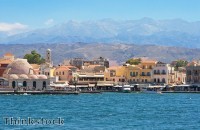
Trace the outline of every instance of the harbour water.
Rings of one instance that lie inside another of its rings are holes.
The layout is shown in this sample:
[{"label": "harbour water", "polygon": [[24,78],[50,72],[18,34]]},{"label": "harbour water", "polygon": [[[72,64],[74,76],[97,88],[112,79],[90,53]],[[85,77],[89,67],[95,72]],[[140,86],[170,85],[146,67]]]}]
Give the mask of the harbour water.
[{"label": "harbour water", "polygon": [[[117,129],[147,129],[145,130],[154,129],[167,129],[165,130],[174,129],[184,129],[188,130],[200,128],[200,94],[153,94],[131,93],[103,93],[101,94],[91,94],[69,95],[0,95],[0,129],[11,129],[15,130],[22,129],[36,129],[40,130],[45,129],[58,129],[56,130],[65,129],[83,129],[87,130],[89,129],[93,130],[95,129],[100,130],[104,129],[108,130],[113,129],[119,130]],[[59,124],[44,125],[40,124],[34,125],[11,125],[5,124],[5,117],[11,117],[15,118],[26,119],[29,117],[36,119],[38,118],[51,119],[55,119],[60,118],[64,119],[64,124],[58,125]]]}]

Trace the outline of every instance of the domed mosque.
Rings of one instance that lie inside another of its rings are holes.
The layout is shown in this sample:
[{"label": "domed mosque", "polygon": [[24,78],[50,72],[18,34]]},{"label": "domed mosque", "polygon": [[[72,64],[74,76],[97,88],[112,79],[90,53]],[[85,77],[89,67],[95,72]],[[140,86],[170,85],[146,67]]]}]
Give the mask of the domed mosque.
[{"label": "domed mosque", "polygon": [[34,70],[31,65],[27,62],[27,59],[17,59],[12,62],[12,63],[8,65],[6,71],[5,69],[3,77],[8,79],[9,85],[10,86],[12,86],[15,90],[23,88],[23,89],[30,90],[43,90],[47,89],[48,85],[50,82],[46,75],[36,75],[35,71]]}]

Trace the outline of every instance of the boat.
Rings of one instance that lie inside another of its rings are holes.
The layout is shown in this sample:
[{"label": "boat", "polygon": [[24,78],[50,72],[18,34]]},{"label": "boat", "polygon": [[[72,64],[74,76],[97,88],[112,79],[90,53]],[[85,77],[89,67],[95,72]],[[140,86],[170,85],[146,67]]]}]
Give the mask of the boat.
[{"label": "boat", "polygon": [[165,85],[156,85],[146,84],[148,85],[142,86],[140,88],[141,92],[146,93],[156,93],[161,94],[162,93],[162,89],[165,88]]},{"label": "boat", "polygon": [[129,85],[126,85],[122,86],[122,92],[126,93],[130,93],[131,92],[131,88],[133,88],[133,86]]},{"label": "boat", "polygon": [[125,93],[130,93],[131,92],[131,88],[124,88],[121,90]]}]

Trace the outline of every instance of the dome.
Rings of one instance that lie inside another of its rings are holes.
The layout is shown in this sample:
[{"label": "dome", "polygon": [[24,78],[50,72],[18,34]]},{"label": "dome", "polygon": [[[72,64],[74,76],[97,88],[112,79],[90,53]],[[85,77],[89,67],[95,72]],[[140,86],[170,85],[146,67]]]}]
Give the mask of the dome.
[{"label": "dome", "polygon": [[49,49],[47,49],[47,51],[52,51]]},{"label": "dome", "polygon": [[19,77],[19,78],[24,79],[28,79],[28,76],[25,74],[21,74]]},{"label": "dome", "polygon": [[29,78],[32,79],[37,79],[39,78],[35,75],[30,75]]},{"label": "dome", "polygon": [[8,77],[11,79],[18,79],[18,76],[16,74],[12,74]]},{"label": "dome", "polygon": [[41,79],[47,79],[47,76],[45,75],[38,75],[38,78]]},{"label": "dome", "polygon": [[31,70],[32,68],[32,66],[28,63],[26,59],[18,59],[12,62],[12,63],[8,65],[7,69],[11,69],[8,71],[8,74],[33,74],[33,70]]}]

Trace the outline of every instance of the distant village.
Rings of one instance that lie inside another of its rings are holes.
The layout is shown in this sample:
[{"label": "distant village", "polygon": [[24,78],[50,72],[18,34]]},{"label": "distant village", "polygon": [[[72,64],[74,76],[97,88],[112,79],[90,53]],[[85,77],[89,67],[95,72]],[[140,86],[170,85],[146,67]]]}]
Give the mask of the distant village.
[{"label": "distant village", "polygon": [[[93,91],[119,91],[123,88],[131,88],[126,90],[139,91],[140,88],[138,86],[142,85],[145,86],[155,86],[157,87],[152,87],[154,90],[161,87],[157,86],[164,86],[163,88],[167,91],[177,90],[182,91],[200,91],[200,87],[198,85],[200,82],[200,61],[194,61],[190,62],[185,66],[176,67],[178,61],[173,61],[169,64],[161,61],[152,60],[147,58],[139,58],[140,60],[138,64],[130,64],[125,61],[123,65],[119,66],[109,66],[109,60],[102,57],[96,58],[98,59],[88,60],[81,58],[75,58],[63,61],[63,63],[58,65],[53,65],[52,56],[53,55],[51,50],[47,48],[46,53],[45,62],[41,64],[32,64],[28,63],[27,59],[23,59],[17,58],[11,53],[6,53],[0,60],[0,87],[2,90],[27,91],[48,91],[52,90],[61,91],[78,91],[82,92]],[[177,86],[183,85],[180,87],[173,88],[173,86]]]}]

